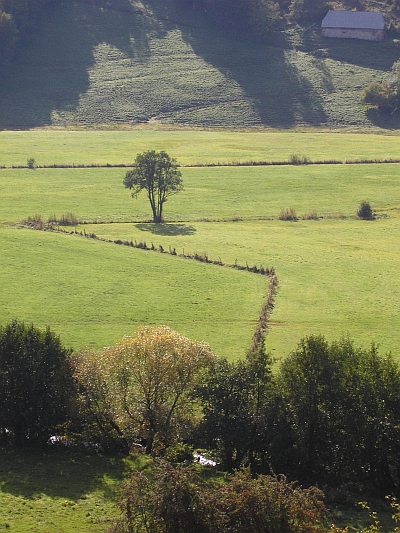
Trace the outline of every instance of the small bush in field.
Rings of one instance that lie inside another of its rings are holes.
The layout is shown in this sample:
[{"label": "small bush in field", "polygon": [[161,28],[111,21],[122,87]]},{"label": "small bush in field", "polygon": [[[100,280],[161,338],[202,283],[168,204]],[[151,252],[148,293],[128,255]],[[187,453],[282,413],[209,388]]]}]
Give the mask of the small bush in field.
[{"label": "small bush in field", "polygon": [[36,162],[34,158],[29,158],[27,161],[27,165],[29,169],[36,169],[37,165],[36,166]]},{"label": "small bush in field", "polygon": [[304,156],[297,154],[292,154],[289,159],[289,162],[294,165],[301,165],[310,164],[311,162],[310,158],[306,156]]},{"label": "small bush in field", "polygon": [[362,219],[367,220],[371,220],[374,218],[370,204],[364,201],[360,203],[360,204],[357,211],[357,216]]},{"label": "small bush in field", "polygon": [[79,222],[76,216],[72,213],[67,213],[62,215],[58,222],[60,226],[74,226],[78,225]]},{"label": "small bush in field", "polygon": [[314,210],[313,210],[309,212],[304,214],[303,217],[304,220],[316,220],[318,219],[318,215],[316,211]]},{"label": "small bush in field", "polygon": [[281,220],[288,221],[296,221],[298,220],[296,212],[293,207],[282,210],[279,216],[280,221]]}]

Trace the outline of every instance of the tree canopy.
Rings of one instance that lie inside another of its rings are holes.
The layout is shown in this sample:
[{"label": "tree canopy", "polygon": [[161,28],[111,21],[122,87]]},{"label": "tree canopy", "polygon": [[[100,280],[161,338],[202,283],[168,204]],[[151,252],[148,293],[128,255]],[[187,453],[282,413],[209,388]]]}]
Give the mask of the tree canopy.
[{"label": "tree canopy", "polygon": [[92,418],[105,430],[129,441],[143,438],[146,443],[146,452],[151,453],[156,436],[161,444],[170,442],[179,430],[180,421],[186,418],[190,412],[192,401],[188,394],[202,370],[214,363],[215,357],[208,344],[188,339],[166,326],[149,327],[141,326],[133,337],[125,337],[115,345],[103,349],[100,353],[90,352],[82,352],[76,356],[75,377],[79,383],[81,404]]},{"label": "tree canopy", "polygon": [[156,224],[162,222],[163,205],[169,197],[183,190],[182,178],[176,160],[172,158],[164,151],[157,152],[152,150],[137,155],[134,168],[126,173],[124,180],[124,186],[132,191],[132,197],[135,198],[144,189],[147,193],[153,215],[153,220]]},{"label": "tree canopy", "polygon": [[66,420],[68,402],[72,389],[72,379],[68,359],[70,351],[63,347],[58,337],[51,332],[49,328],[43,331],[31,325],[26,325],[18,320],[14,320],[4,327],[0,327],[0,428],[18,445],[40,445],[47,442],[49,438],[56,430],[57,426]]}]

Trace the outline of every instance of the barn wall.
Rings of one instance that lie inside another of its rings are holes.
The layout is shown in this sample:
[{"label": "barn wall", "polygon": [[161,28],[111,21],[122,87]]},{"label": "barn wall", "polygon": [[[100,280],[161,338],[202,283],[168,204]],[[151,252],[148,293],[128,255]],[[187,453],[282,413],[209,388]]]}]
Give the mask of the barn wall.
[{"label": "barn wall", "polygon": [[333,28],[322,28],[321,34],[325,37],[344,38],[362,39],[366,40],[377,41],[382,41],[384,38],[384,30],[368,29],[355,29]]}]

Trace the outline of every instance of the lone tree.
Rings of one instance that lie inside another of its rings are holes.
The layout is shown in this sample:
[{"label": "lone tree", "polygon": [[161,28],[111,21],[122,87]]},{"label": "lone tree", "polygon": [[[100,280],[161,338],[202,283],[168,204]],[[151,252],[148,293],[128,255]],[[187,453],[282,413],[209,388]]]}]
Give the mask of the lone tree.
[{"label": "lone tree", "polygon": [[179,193],[183,188],[181,174],[175,159],[170,157],[165,151],[158,152],[151,150],[137,155],[135,162],[135,168],[127,172],[123,182],[125,187],[131,189],[133,199],[144,189],[147,191],[147,195],[152,209],[154,223],[158,223],[162,222],[162,214],[163,206],[169,196]]}]

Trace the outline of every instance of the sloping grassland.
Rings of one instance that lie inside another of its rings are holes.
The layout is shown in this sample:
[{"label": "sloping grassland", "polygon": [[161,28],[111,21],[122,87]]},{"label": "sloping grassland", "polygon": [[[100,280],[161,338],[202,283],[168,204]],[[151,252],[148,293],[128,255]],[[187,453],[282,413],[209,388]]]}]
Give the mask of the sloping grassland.
[{"label": "sloping grassland", "polygon": [[301,27],[273,33],[267,42],[256,42],[242,35],[225,33],[213,27],[205,13],[191,11],[177,12],[160,0],[149,0],[139,5],[130,0],[118,0],[111,8],[90,5],[81,0],[50,7],[43,21],[20,50],[13,67],[0,87],[0,128],[28,128],[50,125],[114,125],[156,122],[203,126],[266,126],[284,128],[302,125],[363,128],[384,127],[389,128],[398,127],[398,120],[392,116],[380,117],[359,103],[360,91],[372,81],[384,79],[400,52],[397,42],[390,38],[382,43],[349,40],[322,39],[317,29],[303,34]]}]

